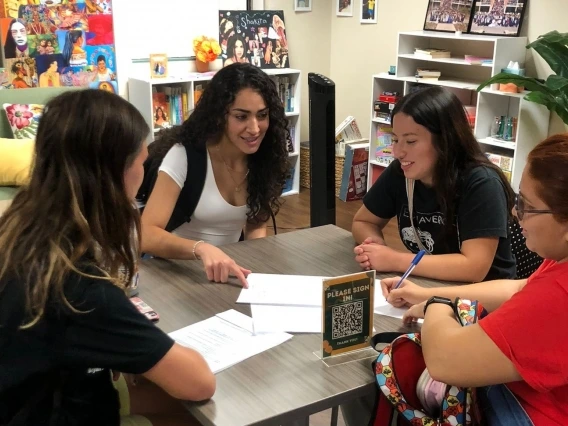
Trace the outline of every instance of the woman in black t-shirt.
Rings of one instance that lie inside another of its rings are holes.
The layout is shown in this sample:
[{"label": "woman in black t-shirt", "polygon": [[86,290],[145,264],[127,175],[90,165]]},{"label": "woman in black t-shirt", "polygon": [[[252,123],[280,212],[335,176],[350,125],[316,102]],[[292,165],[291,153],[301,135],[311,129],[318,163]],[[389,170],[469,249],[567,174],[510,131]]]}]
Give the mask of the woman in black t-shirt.
[{"label": "woman in black t-shirt", "polygon": [[[354,249],[356,261],[365,269],[375,269],[379,271],[405,272],[415,255],[399,252],[385,245],[382,231],[391,218],[397,217],[400,236],[406,248],[414,254],[422,248],[434,256],[424,256],[414,271],[417,275],[443,280],[471,282],[504,278],[515,278],[515,263],[512,254],[508,223],[513,203],[513,192],[502,171],[486,158],[472,132],[464,108],[456,95],[441,87],[432,87],[411,93],[399,101],[392,112],[394,162],[381,174],[364,199],[364,204],[354,217],[352,231],[358,246]],[[412,221],[409,214],[410,208],[407,192],[407,181],[413,186]]]},{"label": "woman in black t-shirt", "polygon": [[[179,402],[168,396],[188,400],[203,400],[211,397],[215,389],[215,378],[201,354],[177,344],[137,311],[126,295],[139,253],[138,243],[133,247],[132,230],[140,234],[140,219],[133,203],[144,174],[143,163],[147,155],[146,140],[149,129],[140,113],[129,103],[116,95],[98,90],[70,91],[53,99],[46,106],[37,133],[34,165],[29,184],[22,187],[0,221],[0,425],[94,425],[119,426],[119,399],[112,383],[111,371],[142,375],[141,384],[131,389],[131,407],[140,406],[141,391],[147,392],[145,412],[155,412],[146,416],[129,416],[122,424],[134,425],[195,424],[194,419],[184,412]],[[177,409],[180,415],[155,413],[167,405],[168,412]],[[158,399],[165,404],[160,407],[155,403]]]}]

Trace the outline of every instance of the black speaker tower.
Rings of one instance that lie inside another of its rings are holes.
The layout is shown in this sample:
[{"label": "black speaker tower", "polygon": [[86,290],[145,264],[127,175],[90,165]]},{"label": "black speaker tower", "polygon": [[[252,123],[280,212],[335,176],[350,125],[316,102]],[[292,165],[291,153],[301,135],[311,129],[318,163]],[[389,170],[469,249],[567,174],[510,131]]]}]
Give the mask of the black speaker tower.
[{"label": "black speaker tower", "polygon": [[309,131],[310,165],[310,226],[314,227],[336,223],[335,201],[335,85],[333,81],[323,75],[315,73],[308,73],[309,95]]}]

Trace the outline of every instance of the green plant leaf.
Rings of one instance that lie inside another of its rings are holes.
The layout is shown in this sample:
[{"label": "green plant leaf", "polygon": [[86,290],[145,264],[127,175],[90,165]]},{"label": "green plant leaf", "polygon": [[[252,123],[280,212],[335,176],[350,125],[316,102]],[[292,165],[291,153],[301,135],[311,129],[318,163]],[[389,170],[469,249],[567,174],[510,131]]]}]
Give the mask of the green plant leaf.
[{"label": "green plant leaf", "polygon": [[516,75],[507,73],[499,73],[480,85],[477,89],[477,92],[488,86],[495,83],[513,83],[519,87],[523,87],[527,90],[532,91],[538,91],[550,94],[552,94],[551,89],[545,84],[531,77],[521,76]]},{"label": "green plant leaf", "polygon": [[534,44],[539,42],[539,40],[543,39],[549,42],[554,43],[559,43],[564,45],[568,45],[568,33],[559,33],[558,31],[554,30],[538,37],[535,41],[531,43],[526,46],[527,49],[532,48]]},{"label": "green plant leaf", "polygon": [[556,113],[562,119],[564,123],[568,125],[568,97],[565,93],[561,96],[555,97],[542,92],[531,92],[524,97],[525,100],[540,104],[545,106],[551,111]]},{"label": "green plant leaf", "polygon": [[555,73],[560,76],[567,77],[568,79],[568,48],[565,44],[561,43],[550,42],[549,39],[539,39],[532,43],[532,47],[548,64]]},{"label": "green plant leaf", "polygon": [[556,91],[566,90],[568,85],[568,78],[556,75],[550,75],[546,81],[546,86],[551,89],[551,90]]},{"label": "green plant leaf", "polygon": [[546,106],[549,110],[555,106],[555,98],[553,95],[541,92],[534,91],[527,94],[524,98],[525,100],[540,104]]},{"label": "green plant leaf", "polygon": [[561,108],[558,104],[552,111],[556,112],[558,116],[562,119],[565,124],[568,125],[568,110],[565,108]]}]

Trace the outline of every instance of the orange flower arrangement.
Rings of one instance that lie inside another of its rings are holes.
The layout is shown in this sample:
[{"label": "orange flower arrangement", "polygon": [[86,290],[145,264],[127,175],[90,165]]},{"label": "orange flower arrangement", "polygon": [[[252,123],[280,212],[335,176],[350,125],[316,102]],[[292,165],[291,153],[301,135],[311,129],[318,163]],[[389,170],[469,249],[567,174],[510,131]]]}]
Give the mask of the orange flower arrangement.
[{"label": "orange flower arrangement", "polygon": [[218,56],[221,52],[221,48],[217,40],[204,36],[198,36],[193,41],[193,49],[197,59],[202,62],[211,62],[217,59]]}]

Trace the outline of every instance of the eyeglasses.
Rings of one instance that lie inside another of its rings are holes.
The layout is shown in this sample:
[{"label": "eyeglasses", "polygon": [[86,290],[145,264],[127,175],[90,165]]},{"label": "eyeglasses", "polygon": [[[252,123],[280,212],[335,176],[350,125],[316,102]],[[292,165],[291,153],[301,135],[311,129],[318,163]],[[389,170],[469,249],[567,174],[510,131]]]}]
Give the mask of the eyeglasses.
[{"label": "eyeglasses", "polygon": [[551,214],[554,212],[550,210],[527,209],[525,207],[525,202],[523,198],[519,193],[515,197],[515,201],[514,208],[515,206],[516,215],[519,220],[523,220],[524,215],[525,213],[538,214]]}]

